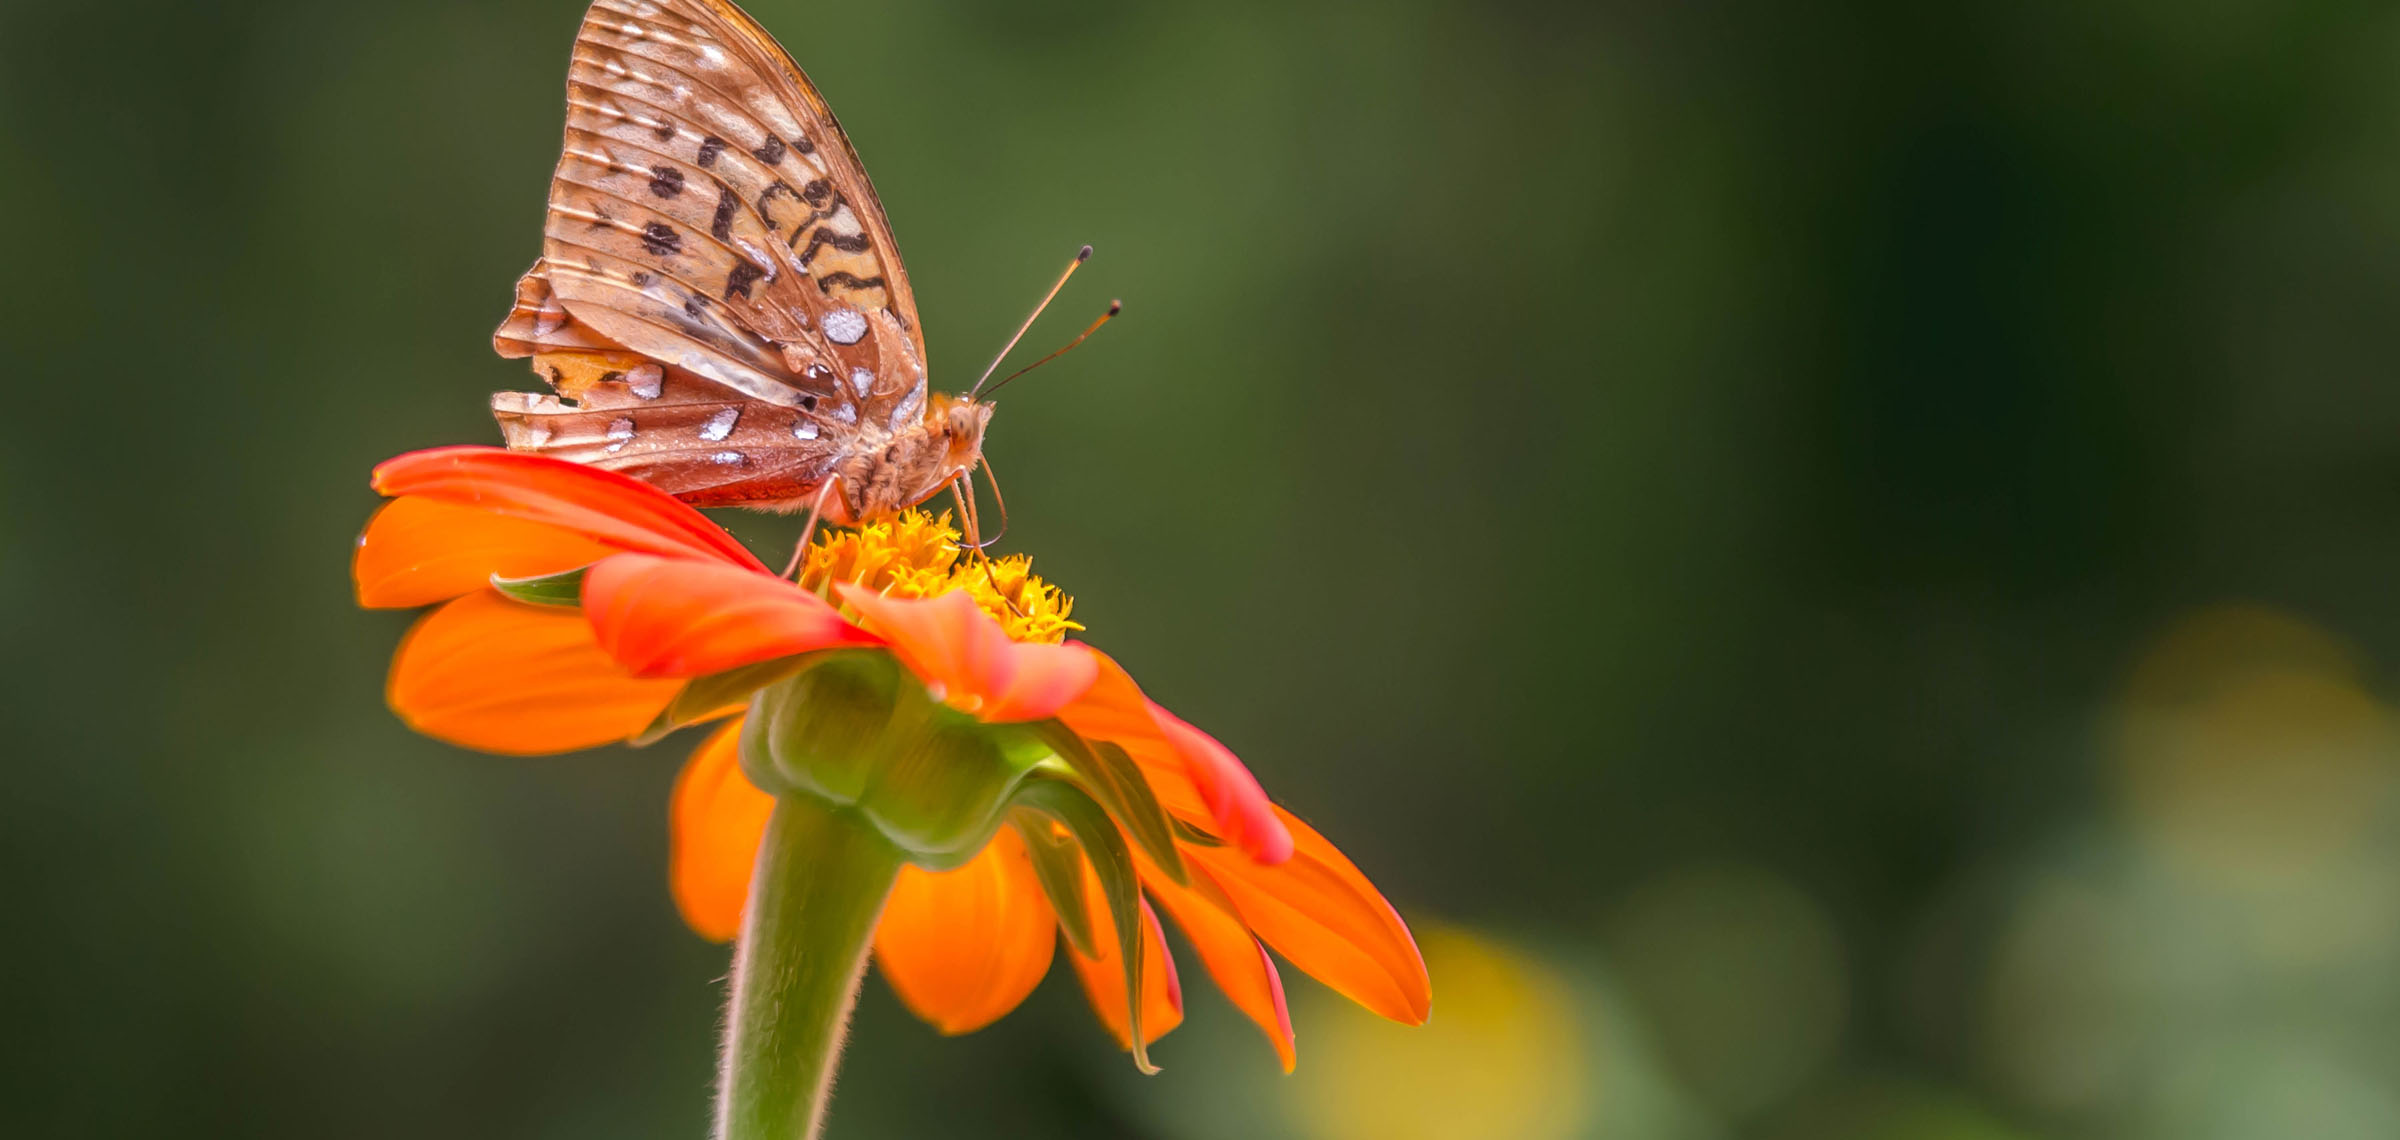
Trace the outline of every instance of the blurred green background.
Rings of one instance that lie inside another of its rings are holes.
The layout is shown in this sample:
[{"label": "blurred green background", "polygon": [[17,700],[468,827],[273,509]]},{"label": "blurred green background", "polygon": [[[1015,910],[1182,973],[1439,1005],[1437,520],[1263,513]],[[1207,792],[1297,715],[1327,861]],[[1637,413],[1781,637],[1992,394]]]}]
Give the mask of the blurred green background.
[{"label": "blurred green background", "polygon": [[[962,387],[1077,243],[1100,252],[1030,345],[1046,350],[1116,295],[1128,314],[1084,350],[1007,391],[990,446],[1014,511],[1010,543],[1076,594],[1092,639],[1243,754],[1271,791],[1347,849],[1414,923],[1434,969],[1433,1025],[1387,1028],[1291,972],[1301,1064],[1292,1078],[1185,959],[1191,1017],[1137,1078],[1059,970],[1024,1010],[975,1037],[940,1039],[870,980],[834,1111],[833,1136],[1244,1138],[2386,1137],[2400,1134],[2400,599],[2400,11],[2381,3],[2228,0],[2013,4],[1037,2],[754,0],[843,115],[895,219],[944,388]],[[353,609],[345,565],[377,459],[429,444],[494,441],[485,394],[536,382],[486,345],[536,247],[576,0],[40,4],[0,5],[0,210],[10,254],[0,325],[12,424],[0,461],[0,703],[6,713],[0,1130],[15,1136],[661,1137],[704,1134],[725,951],[685,932],[664,889],[665,796],[687,743],[547,760],[494,760],[410,735],[381,706],[381,676],[405,617]]]}]

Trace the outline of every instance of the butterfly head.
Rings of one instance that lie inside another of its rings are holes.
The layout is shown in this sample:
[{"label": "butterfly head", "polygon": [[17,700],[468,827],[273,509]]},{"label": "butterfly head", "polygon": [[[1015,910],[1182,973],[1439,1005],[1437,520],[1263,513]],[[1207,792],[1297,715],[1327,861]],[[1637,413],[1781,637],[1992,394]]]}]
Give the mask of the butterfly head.
[{"label": "butterfly head", "polygon": [[995,406],[968,398],[936,394],[930,398],[922,429],[938,441],[943,459],[941,480],[924,490],[927,497],[937,492],[951,480],[970,472],[980,460],[982,441]]}]

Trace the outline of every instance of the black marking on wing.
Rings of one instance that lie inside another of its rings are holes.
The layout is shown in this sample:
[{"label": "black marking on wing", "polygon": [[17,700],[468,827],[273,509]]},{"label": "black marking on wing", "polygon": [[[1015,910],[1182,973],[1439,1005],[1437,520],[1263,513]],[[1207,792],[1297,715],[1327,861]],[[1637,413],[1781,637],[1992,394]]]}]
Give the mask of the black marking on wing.
[{"label": "black marking on wing", "polygon": [[762,144],[751,152],[760,162],[772,167],[777,165],[785,158],[786,146],[782,139],[770,134]]},{"label": "black marking on wing", "polygon": [[814,179],[804,185],[799,192],[801,198],[813,208],[822,208],[831,194],[830,184],[825,179]]},{"label": "black marking on wing", "polygon": [[716,206],[711,228],[712,235],[719,241],[730,240],[736,213],[741,203],[738,193],[731,186],[723,186]]},{"label": "black marking on wing", "polygon": [[838,284],[856,290],[882,287],[886,285],[886,279],[880,275],[863,279],[845,271],[835,271],[817,279],[821,293],[829,293],[831,288]]},{"label": "black marking on wing", "polygon": [[869,237],[863,232],[848,236],[833,234],[821,227],[814,231],[806,248],[799,256],[800,263],[805,266],[811,263],[816,252],[823,246],[829,245],[842,252],[853,253],[867,252],[871,245]]},{"label": "black marking on wing", "polygon": [[713,166],[726,145],[725,140],[712,135],[704,139],[696,157],[696,164],[704,169]]},{"label": "black marking on wing", "polygon": [[663,122],[658,126],[654,128],[653,133],[658,140],[663,142],[670,141],[676,137],[677,129],[672,123]]},{"label": "black marking on wing", "polygon": [[645,247],[652,255],[663,257],[681,252],[682,242],[680,234],[663,222],[651,222],[644,228],[642,240]]},{"label": "black marking on wing", "polygon": [[750,299],[753,285],[766,274],[764,269],[744,259],[737,264],[729,273],[724,295],[726,300],[730,300],[737,295],[745,299]]},{"label": "black marking on wing", "polygon": [[671,199],[681,195],[685,185],[685,175],[681,169],[668,166],[653,167],[653,175],[649,185],[650,191],[657,197]]},{"label": "black marking on wing", "polygon": [[760,193],[756,206],[759,215],[770,233],[780,232],[780,222],[769,212],[769,206],[779,192],[787,195],[793,193],[792,188],[779,178]]}]

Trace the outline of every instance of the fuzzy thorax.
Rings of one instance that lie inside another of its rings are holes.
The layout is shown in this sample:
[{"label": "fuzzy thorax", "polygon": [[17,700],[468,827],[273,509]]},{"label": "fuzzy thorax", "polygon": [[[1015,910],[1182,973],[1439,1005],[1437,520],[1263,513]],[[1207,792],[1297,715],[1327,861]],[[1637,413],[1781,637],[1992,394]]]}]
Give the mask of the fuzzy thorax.
[{"label": "fuzzy thorax", "polygon": [[862,451],[844,458],[833,474],[840,480],[840,509],[829,509],[828,516],[841,523],[884,518],[929,499],[975,468],[992,407],[962,398],[936,393],[919,421],[902,427],[882,448]]}]

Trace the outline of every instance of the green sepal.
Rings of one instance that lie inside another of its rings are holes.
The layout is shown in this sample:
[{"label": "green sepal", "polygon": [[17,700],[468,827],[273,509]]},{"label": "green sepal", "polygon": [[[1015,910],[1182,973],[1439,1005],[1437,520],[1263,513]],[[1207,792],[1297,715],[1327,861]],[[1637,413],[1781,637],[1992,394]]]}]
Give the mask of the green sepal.
[{"label": "green sepal", "polygon": [[900,689],[900,668],[887,654],[857,651],[832,653],[822,663],[754,694],[741,741],[741,766],[753,784],[775,796],[803,793],[837,806],[854,806],[869,787]]},{"label": "green sepal", "polygon": [[497,574],[492,575],[489,580],[492,587],[514,600],[533,605],[572,608],[580,608],[582,587],[588,567],[580,567],[563,573],[523,578],[505,578]]},{"label": "green sepal", "polygon": [[940,872],[966,864],[986,846],[1002,822],[1021,783],[1045,754],[1023,748],[990,726],[924,696],[922,688],[911,683],[904,692],[874,772],[875,780],[859,804],[860,811],[920,866]]},{"label": "green sepal", "polygon": [[1038,882],[1050,901],[1070,946],[1087,957],[1095,957],[1094,938],[1084,897],[1080,846],[1072,836],[1059,836],[1049,816],[1027,806],[1012,809],[1010,820],[1025,842]]},{"label": "green sepal", "polygon": [[1021,780],[1050,753],[1018,733],[999,731],[934,699],[890,654],[876,650],[837,650],[811,655],[803,665],[753,694],[740,745],[743,771],[754,785],[778,797],[802,795],[857,813],[918,866],[939,871],[962,865],[980,851],[1000,825]]},{"label": "green sepal", "polygon": [[1227,845],[1223,839],[1207,831],[1178,818],[1170,818],[1170,824],[1176,839],[1180,842],[1207,848],[1221,848]]},{"label": "green sepal", "polygon": [[[1132,1055],[1138,1070],[1148,1076],[1160,1071],[1147,1057],[1142,1022],[1141,961],[1145,929],[1138,876],[1122,834],[1105,809],[1090,795],[1072,783],[1037,773],[1020,787],[1015,802],[1062,824],[1073,836],[1098,876],[1118,937],[1118,951],[1125,975],[1128,1024]],[[1061,904],[1053,897],[1054,909]]]},{"label": "green sepal", "polygon": [[745,704],[756,692],[811,667],[824,653],[807,653],[764,661],[691,680],[631,743],[637,747],[649,745],[681,728],[732,707]]},{"label": "green sepal", "polygon": [[1095,799],[1159,868],[1178,885],[1188,884],[1188,876],[1174,844],[1174,831],[1149,784],[1124,749],[1110,741],[1087,741],[1063,723],[1054,719],[1025,726],[1066,766],[1076,783]]}]

